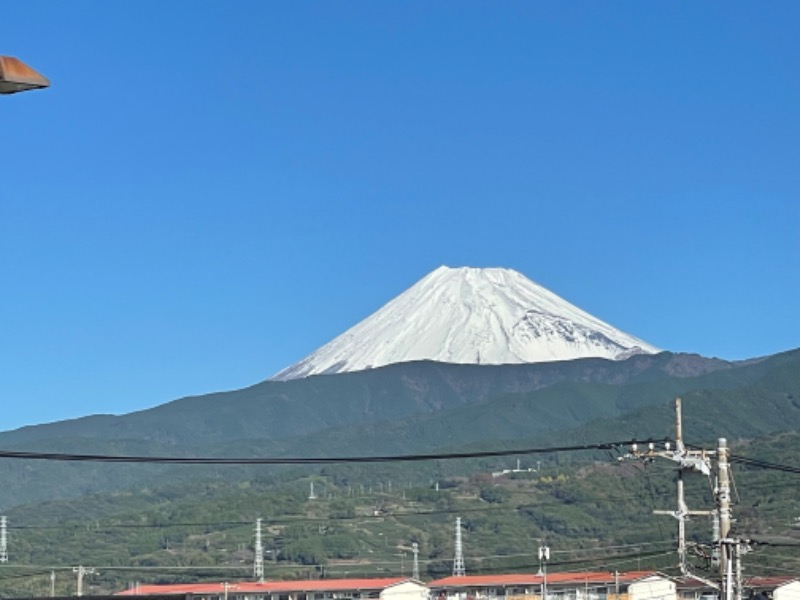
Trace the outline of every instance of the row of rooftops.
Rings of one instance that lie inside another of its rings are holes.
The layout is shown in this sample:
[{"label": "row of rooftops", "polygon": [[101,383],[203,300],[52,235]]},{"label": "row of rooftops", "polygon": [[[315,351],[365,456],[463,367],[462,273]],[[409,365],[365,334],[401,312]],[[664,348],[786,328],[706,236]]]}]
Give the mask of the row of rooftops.
[{"label": "row of rooftops", "polygon": [[[493,574],[491,575],[478,575],[452,576],[433,581],[428,584],[429,589],[437,589],[454,587],[487,586],[501,587],[512,586],[538,586],[545,582],[545,575],[533,574]],[[549,573],[546,577],[546,584],[551,585],[580,583],[601,584],[630,583],[658,574],[653,571],[635,571],[622,573],[606,572],[563,572]]]},{"label": "row of rooftops", "polygon": [[227,585],[229,592],[239,594],[266,594],[356,591],[369,591],[382,590],[410,580],[406,578],[361,578],[355,579],[282,580],[269,580],[261,582],[220,582],[181,584],[164,584],[140,585],[135,588],[121,592],[117,595],[165,595],[202,594],[217,593]]},{"label": "row of rooftops", "polygon": [[[537,587],[545,583],[543,574],[502,574],[451,576],[425,583],[402,577],[299,580],[269,580],[261,582],[215,582],[207,583],[139,585],[117,595],[201,595],[218,594],[225,588],[231,595],[267,595],[335,592],[372,592],[388,589],[406,582],[413,582],[435,592],[461,589],[488,588]],[[546,585],[551,586],[604,586],[627,585],[652,577],[661,577],[674,581],[678,589],[690,590],[711,587],[702,580],[689,577],[679,578],[668,577],[655,571],[633,571],[629,572],[588,572],[550,573],[546,575]],[[770,590],[799,579],[795,577],[751,577],[744,582],[749,589]]]}]

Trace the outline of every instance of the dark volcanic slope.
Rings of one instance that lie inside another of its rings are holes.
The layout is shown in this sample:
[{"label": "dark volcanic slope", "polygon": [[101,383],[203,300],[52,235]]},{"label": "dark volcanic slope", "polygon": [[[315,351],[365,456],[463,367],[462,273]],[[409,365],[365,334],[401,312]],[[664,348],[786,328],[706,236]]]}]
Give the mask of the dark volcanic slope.
[{"label": "dark volcanic slope", "polygon": [[657,355],[638,355],[623,361],[592,359],[524,365],[488,366],[460,365],[426,362],[399,364],[362,372],[314,377],[284,382],[268,381],[240,390],[184,398],[147,410],[119,416],[99,415],[24,428],[0,434],[0,447],[4,448],[46,440],[85,438],[113,440],[144,440],[187,448],[203,448],[223,442],[241,439],[265,438],[275,440],[306,435],[333,427],[354,425],[427,414],[484,401],[497,396],[526,393],[561,383],[600,383],[618,385],[634,381],[652,381],[691,377],[713,372],[725,372],[736,383],[743,376],[736,364],[692,355],[662,353]]},{"label": "dark volcanic slope", "polygon": [[[689,355],[640,355],[619,363],[598,359],[516,366],[463,366],[434,363],[409,363],[357,373],[315,377],[291,382],[265,382],[243,390],[182,399],[148,410],[121,416],[97,416],[0,433],[0,449],[122,455],[215,456],[329,456],[406,453],[479,445],[485,447],[524,440],[531,444],[578,435],[581,439],[605,435],[619,436],[618,419],[639,414],[632,435],[663,429],[670,400],[678,394],[702,400],[703,422],[713,422],[715,432],[735,431],[739,436],[800,426],[799,350],[736,364]],[[198,467],[170,467],[0,459],[0,509],[39,500],[73,497],[91,493],[209,477],[244,478],[243,471],[230,469],[217,473]]]}]

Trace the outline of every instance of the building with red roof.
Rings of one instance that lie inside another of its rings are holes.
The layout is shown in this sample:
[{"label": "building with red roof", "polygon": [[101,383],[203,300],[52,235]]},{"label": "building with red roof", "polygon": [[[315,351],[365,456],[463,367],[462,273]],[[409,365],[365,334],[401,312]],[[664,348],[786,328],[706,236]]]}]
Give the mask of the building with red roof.
[{"label": "building with red roof", "polygon": [[405,578],[364,578],[362,579],[327,579],[294,581],[230,582],[195,583],[191,584],[139,585],[116,595],[123,596],[173,596],[182,597],[188,600],[366,600],[370,599],[389,600],[428,600],[429,588],[416,580]]},{"label": "building with red roof", "polygon": [[[406,578],[322,579],[318,580],[175,584],[159,585],[138,585],[117,595],[127,596],[171,596],[182,597],[186,600],[373,600],[442,600],[677,600],[675,581],[652,571],[636,571],[627,573],[599,572],[552,573],[546,576],[530,574],[506,574],[453,576],[433,581],[428,585]],[[546,587],[546,598],[542,597]]]},{"label": "building with red roof", "polygon": [[430,582],[432,597],[439,600],[542,600],[546,590],[546,600],[676,600],[676,586],[674,581],[653,571],[637,571],[628,573],[598,572],[552,573],[546,576],[533,574],[452,576]]}]

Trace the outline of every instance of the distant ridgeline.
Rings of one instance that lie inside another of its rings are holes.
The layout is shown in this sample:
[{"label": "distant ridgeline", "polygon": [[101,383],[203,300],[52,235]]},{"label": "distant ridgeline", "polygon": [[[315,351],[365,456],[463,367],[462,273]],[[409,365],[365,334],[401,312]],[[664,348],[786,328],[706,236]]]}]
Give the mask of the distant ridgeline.
[{"label": "distant ridgeline", "polygon": [[[404,363],[365,371],[284,381],[267,381],[241,390],[180,399],[151,409],[120,416],[98,415],[0,433],[0,450],[153,456],[340,456],[406,454],[461,448],[534,447],[556,440],[597,442],[646,436],[665,437],[672,435],[671,401],[677,395],[684,397],[684,418],[691,436],[698,441],[763,435],[800,429],[800,350],[756,360],[729,362],[692,355],[667,353],[635,355],[626,360],[587,359],[533,364],[494,366],[458,365],[430,362]],[[222,472],[226,478],[236,478],[233,469],[40,462],[0,459],[0,510],[23,504],[113,490],[133,489],[162,482],[189,481]],[[241,469],[244,479],[252,473]]]}]

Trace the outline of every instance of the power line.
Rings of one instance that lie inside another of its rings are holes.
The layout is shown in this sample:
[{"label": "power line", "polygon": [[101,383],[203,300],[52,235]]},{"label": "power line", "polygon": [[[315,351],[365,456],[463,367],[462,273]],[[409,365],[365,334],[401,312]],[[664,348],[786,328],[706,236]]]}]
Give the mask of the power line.
[{"label": "power line", "polygon": [[[728,462],[757,468],[765,470],[773,470],[795,474],[800,474],[800,466],[789,465],[770,462],[758,459],[749,458],[744,456],[732,454],[728,454]],[[686,444],[686,447],[693,450],[703,450],[702,447]]]},{"label": "power line", "polygon": [[[332,457],[236,458],[214,457],[180,457],[52,453],[0,450],[0,458],[30,460],[79,462],[158,464],[205,465],[304,465],[360,463],[417,462],[425,461],[499,457],[519,455],[540,454],[594,450],[612,450],[629,447],[638,440],[626,440],[582,445],[490,451],[454,453],[370,456]],[[730,462],[767,470],[775,470],[800,475],[800,467],[769,462],[731,454]],[[670,440],[639,440],[638,443],[665,442]]]},{"label": "power line", "polygon": [[772,470],[795,474],[800,474],[800,467],[789,465],[773,463],[757,459],[753,459],[736,455],[729,455],[729,461],[739,464],[758,468],[766,470]]},{"label": "power line", "polygon": [[[192,565],[188,566],[168,565],[97,565],[94,569],[104,572],[114,571],[127,572],[180,572],[203,571],[248,571],[252,568],[247,565]],[[34,573],[20,574],[3,574],[0,569],[0,579],[24,576],[32,576],[53,571],[69,571],[72,567],[64,565],[36,565],[16,564],[7,566],[8,570],[28,570]],[[674,554],[675,550],[665,551],[656,550],[643,552],[632,552],[604,555],[602,561],[652,558]],[[502,559],[525,558],[534,558],[532,553],[518,554],[469,556],[467,560],[477,562]],[[580,565],[599,562],[593,559],[576,557],[563,559],[549,563],[554,566]],[[301,565],[293,564],[279,565],[264,565],[273,570],[277,568],[318,567],[326,566],[338,568],[343,565],[331,564],[327,565],[317,564],[307,564]],[[393,565],[397,562],[383,560],[347,566],[354,569]],[[629,549],[642,548],[649,545],[655,546],[661,543],[646,544],[631,544]],[[420,563],[427,564],[441,562],[443,559],[423,559]],[[504,567],[498,566],[493,568],[482,568],[481,572],[490,572]],[[557,554],[570,554],[570,550],[562,550]],[[595,551],[602,551],[607,547],[598,547]],[[564,572],[569,572],[569,569],[560,569]]]},{"label": "power line", "polygon": [[[449,460],[475,458],[502,457],[507,456],[595,450],[611,450],[628,447],[637,440],[622,441],[558,447],[455,453],[343,457],[318,457],[250,458],[138,456],[52,453],[0,450],[0,458],[32,460],[82,462],[121,463],[203,465],[293,465],[355,463],[415,462],[435,460]],[[668,440],[647,440],[643,443],[654,442],[663,442]]]}]

